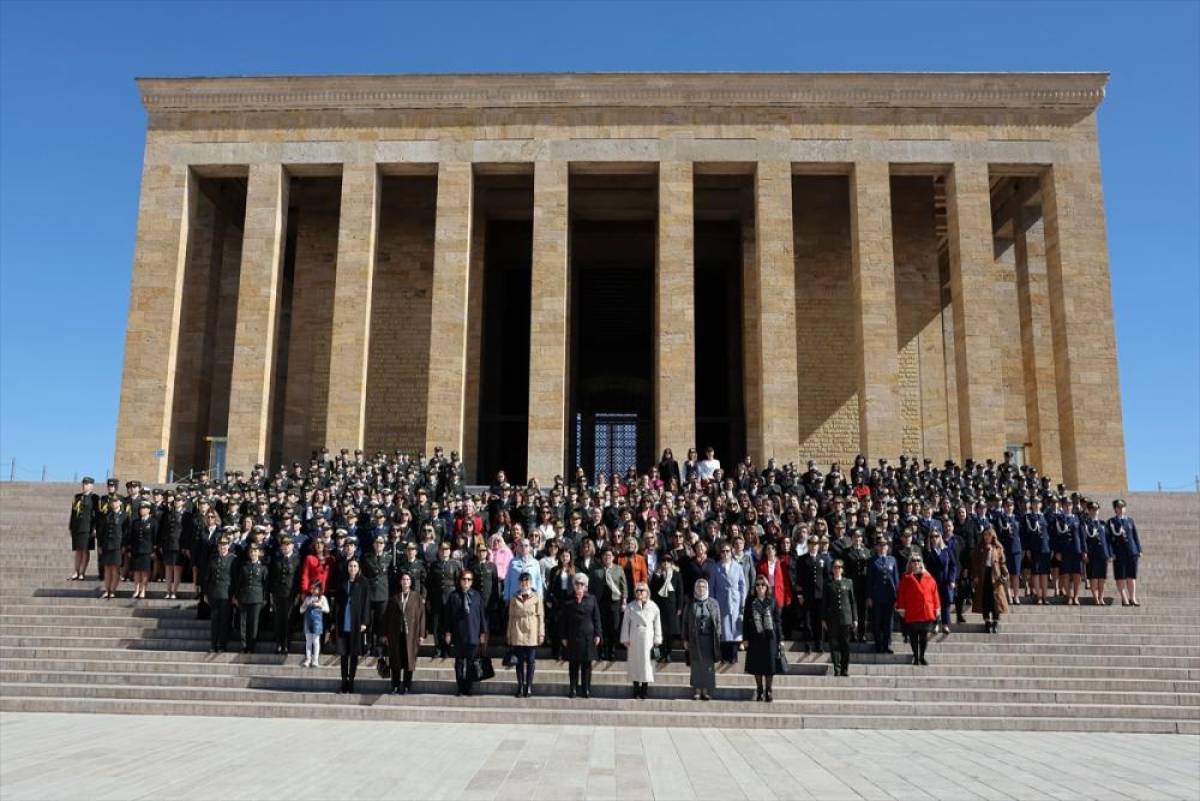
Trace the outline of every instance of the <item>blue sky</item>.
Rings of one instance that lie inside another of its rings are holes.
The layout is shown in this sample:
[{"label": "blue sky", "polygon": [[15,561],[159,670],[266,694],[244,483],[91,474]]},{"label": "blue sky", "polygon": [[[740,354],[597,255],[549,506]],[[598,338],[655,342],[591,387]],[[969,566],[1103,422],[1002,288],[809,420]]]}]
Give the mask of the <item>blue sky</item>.
[{"label": "blue sky", "polygon": [[69,479],[78,471],[103,476],[113,451],[145,120],[132,78],[139,75],[642,70],[961,71],[1014,70],[1108,71],[1113,75],[1099,116],[1130,486],[1192,487],[1200,468],[1200,91],[1200,6],[1196,3],[911,3],[865,4],[635,3],[447,4],[164,3],[159,5],[4,1],[0,6],[0,475],[17,459],[17,477]]}]

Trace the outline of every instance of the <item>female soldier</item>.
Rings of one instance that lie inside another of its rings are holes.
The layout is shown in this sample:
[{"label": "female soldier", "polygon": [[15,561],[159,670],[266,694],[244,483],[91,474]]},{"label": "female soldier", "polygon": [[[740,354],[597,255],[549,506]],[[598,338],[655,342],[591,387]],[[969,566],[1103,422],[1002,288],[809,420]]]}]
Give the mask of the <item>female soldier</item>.
[{"label": "female soldier", "polygon": [[[924,552],[924,557],[927,568],[937,584],[941,608],[940,628],[943,633],[949,634],[950,611],[954,601],[954,594],[959,571],[959,565],[953,549],[946,546],[943,540],[942,532],[937,529],[932,529],[929,536],[930,541]],[[939,627],[935,621],[934,629],[936,633]]]},{"label": "female soldier", "polygon": [[126,544],[130,554],[130,568],[134,577],[134,585],[133,598],[144,598],[148,585],[154,546],[157,536],[157,522],[152,516],[152,502],[145,500],[138,504],[138,517],[131,522],[127,530],[128,536]]},{"label": "female soldier", "polygon": [[1096,605],[1104,605],[1104,593],[1108,572],[1108,565],[1113,559],[1113,553],[1106,526],[1099,516],[1099,505],[1094,501],[1087,501],[1088,518],[1083,521],[1083,529],[1085,533],[1085,557],[1090,592]]},{"label": "female soldier", "polygon": [[652,650],[663,643],[663,633],[659,608],[650,598],[649,586],[643,582],[635,584],[634,599],[626,606],[620,632],[620,640],[627,650],[626,663],[627,678],[633,683],[633,695],[635,699],[645,700],[648,692],[648,684],[654,681]]},{"label": "female soldier", "polygon": [[693,586],[693,598],[685,608],[683,622],[684,647],[690,662],[690,685],[693,691],[693,700],[710,700],[709,692],[715,690],[716,663],[720,655],[721,611],[716,601],[709,596],[709,587],[707,579],[697,579]]},{"label": "female soldier", "polygon": [[781,608],[770,588],[767,576],[761,573],[755,577],[752,594],[747,604],[743,619],[744,640],[747,644],[745,672],[754,675],[756,684],[756,701],[773,701],[772,688],[776,665],[776,657],[782,642],[781,621]]},{"label": "female soldier", "polygon": [[129,522],[129,516],[125,504],[118,495],[110,495],[102,500],[100,506],[101,517],[97,529],[97,542],[99,553],[99,565],[103,571],[104,583],[102,598],[111,599],[115,597],[115,591],[120,581],[119,575],[122,559],[122,548]]}]

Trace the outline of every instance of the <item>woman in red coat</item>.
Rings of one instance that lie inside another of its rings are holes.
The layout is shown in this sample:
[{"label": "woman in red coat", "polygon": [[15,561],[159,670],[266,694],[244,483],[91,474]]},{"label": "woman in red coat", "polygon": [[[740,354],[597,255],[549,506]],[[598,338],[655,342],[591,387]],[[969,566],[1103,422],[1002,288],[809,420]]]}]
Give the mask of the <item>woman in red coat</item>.
[{"label": "woman in red coat", "polygon": [[333,557],[328,555],[325,541],[318,539],[313,542],[313,553],[306,557],[302,566],[300,580],[300,590],[302,594],[307,594],[310,587],[314,582],[319,582],[323,588],[328,587],[328,581],[330,569],[334,561]]},{"label": "woman in red coat", "polygon": [[931,575],[926,572],[921,555],[915,555],[908,561],[908,572],[901,578],[896,605],[896,611],[902,618],[913,654],[911,664],[928,666],[925,656],[929,631],[940,614],[940,600],[936,582]]},{"label": "woman in red coat", "polygon": [[756,573],[768,579],[768,586],[772,588],[775,600],[781,611],[789,608],[793,598],[790,566],[785,560],[778,557],[776,546],[773,542],[768,542],[764,548],[763,558],[756,565]]}]

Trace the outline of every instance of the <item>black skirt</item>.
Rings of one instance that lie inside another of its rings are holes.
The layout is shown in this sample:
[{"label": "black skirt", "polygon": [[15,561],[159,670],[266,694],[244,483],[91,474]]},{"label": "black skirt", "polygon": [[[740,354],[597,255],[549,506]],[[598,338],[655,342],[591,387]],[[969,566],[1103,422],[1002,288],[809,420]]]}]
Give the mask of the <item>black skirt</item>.
[{"label": "black skirt", "polygon": [[76,551],[89,550],[94,546],[94,540],[88,532],[78,533],[73,531],[71,535],[72,550]]},{"label": "black skirt", "polygon": [[130,570],[140,572],[149,571],[151,567],[151,554],[135,554],[131,556],[130,565]]},{"label": "black skirt", "polygon": [[100,566],[104,567],[111,566],[120,566],[122,562],[122,553],[120,549],[108,550],[101,549],[100,554]]}]

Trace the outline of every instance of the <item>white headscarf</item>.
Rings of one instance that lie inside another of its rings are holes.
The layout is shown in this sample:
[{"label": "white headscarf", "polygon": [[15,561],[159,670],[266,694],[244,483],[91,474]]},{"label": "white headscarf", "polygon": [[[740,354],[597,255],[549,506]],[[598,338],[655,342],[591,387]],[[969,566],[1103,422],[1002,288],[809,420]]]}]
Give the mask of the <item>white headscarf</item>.
[{"label": "white headscarf", "polygon": [[703,601],[709,597],[709,589],[707,579],[698,579],[694,585],[694,595],[696,600]]}]

